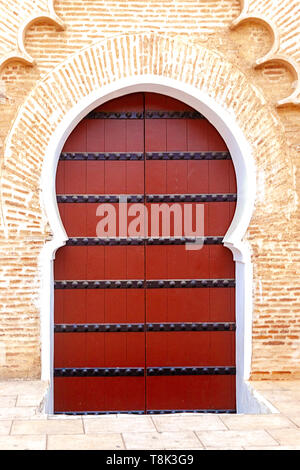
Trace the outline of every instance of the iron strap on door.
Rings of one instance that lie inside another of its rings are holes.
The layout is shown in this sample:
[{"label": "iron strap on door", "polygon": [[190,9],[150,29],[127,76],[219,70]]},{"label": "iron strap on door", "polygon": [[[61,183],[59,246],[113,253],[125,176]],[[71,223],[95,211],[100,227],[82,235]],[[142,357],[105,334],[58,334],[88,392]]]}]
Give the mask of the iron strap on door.
[{"label": "iron strap on door", "polygon": [[73,195],[57,195],[57,203],[116,203],[120,202],[121,198],[126,198],[126,202],[141,202],[145,200],[147,202],[157,202],[161,203],[170,202],[202,202],[200,203],[209,202],[235,202],[237,199],[237,194],[168,194],[164,195],[160,194],[152,194],[145,197],[141,195],[90,195],[86,194],[80,195],[79,194]]},{"label": "iron strap on door", "polygon": [[[146,413],[150,415],[159,414],[161,415],[166,414],[187,414],[185,413],[194,414],[235,414],[237,410],[233,409],[192,409],[194,410],[186,409],[175,409],[177,410],[169,409],[164,410],[147,410]],[[145,414],[145,412],[140,410],[130,410],[126,411],[120,410],[114,411],[76,411],[56,412],[55,414],[61,415],[76,416],[78,415],[89,416],[114,415],[117,414],[140,415]]]},{"label": "iron strap on door", "polygon": [[62,152],[60,156],[60,161],[140,161],[145,159],[148,160],[216,160],[231,160],[231,156],[229,152],[148,152],[144,153],[120,152],[83,152],[85,153],[77,152]]},{"label": "iron strap on door", "polygon": [[141,280],[96,280],[90,281],[86,280],[54,281],[54,289],[136,289],[149,288],[147,289],[176,288],[230,288],[235,287],[235,279],[193,279],[191,280],[185,279],[183,280],[151,280],[147,281]]},{"label": "iron strap on door", "polygon": [[123,119],[158,119],[206,119],[201,113],[194,111],[170,111],[172,112],[164,111],[155,111],[137,112],[133,111],[129,112],[107,112],[91,111],[86,117],[86,119]]},{"label": "iron strap on door", "polygon": [[203,237],[199,238],[191,237],[172,237],[168,238],[162,237],[152,238],[139,238],[135,237],[131,238],[117,238],[85,237],[70,237],[65,244],[68,246],[95,246],[99,245],[112,246],[141,245],[145,244],[150,245],[182,245],[196,243],[200,241],[205,245],[222,245],[223,241],[223,237]]},{"label": "iron strap on door", "polygon": [[[109,377],[122,376],[120,377],[129,376],[144,376],[145,370],[141,368],[54,368],[54,377]],[[208,375],[235,375],[236,371],[235,367],[156,367],[146,368],[146,376],[185,376]]]},{"label": "iron strap on door", "polygon": [[151,331],[155,332],[168,331],[212,331],[235,331],[237,325],[233,322],[227,322],[211,323],[204,322],[206,323],[152,323],[146,324],[142,323],[124,324],[105,324],[107,323],[99,324],[54,324],[54,333],[80,333],[97,332],[101,333],[120,332],[118,333],[127,332],[138,332]]}]

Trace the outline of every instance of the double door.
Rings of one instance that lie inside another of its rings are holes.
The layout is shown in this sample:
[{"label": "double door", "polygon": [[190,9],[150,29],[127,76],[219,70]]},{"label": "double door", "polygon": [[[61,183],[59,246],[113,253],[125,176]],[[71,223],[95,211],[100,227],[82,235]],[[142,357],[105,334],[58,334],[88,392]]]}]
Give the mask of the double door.
[{"label": "double door", "polygon": [[[223,246],[222,241],[234,215],[236,200],[236,188],[234,168],[226,145],[214,127],[201,115],[183,103],[162,95],[151,93],[137,93],[113,100],[96,109],[80,122],[69,137],[62,152],[58,166],[56,184],[58,206],[63,223],[69,238],[65,246],[58,250],[55,261],[54,332],[54,405],[56,413],[95,413],[124,412],[147,413],[191,411],[235,412],[235,268],[231,252]],[[188,213],[191,222],[187,228]]]}]

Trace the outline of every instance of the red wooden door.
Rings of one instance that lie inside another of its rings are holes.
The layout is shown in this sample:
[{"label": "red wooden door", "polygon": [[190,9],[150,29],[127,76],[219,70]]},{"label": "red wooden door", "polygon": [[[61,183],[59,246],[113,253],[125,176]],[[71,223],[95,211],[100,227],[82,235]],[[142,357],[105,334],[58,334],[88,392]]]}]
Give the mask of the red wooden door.
[{"label": "red wooden door", "polygon": [[[55,413],[94,413],[127,412],[145,413],[192,411],[235,411],[235,278],[233,256],[222,244],[222,239],[230,224],[235,210],[236,190],[234,169],[225,143],[210,123],[192,109],[180,102],[158,94],[137,93],[108,102],[92,112],[77,126],[65,144],[57,170],[57,194],[59,210],[69,238],[66,246],[58,250],[55,263],[55,334],[54,377]],[[162,206],[171,208],[174,204],[182,215],[187,208],[202,204],[204,211],[204,245],[201,249],[187,250],[186,243],[191,237],[178,236],[178,225],[171,216],[170,232],[166,233],[163,219],[153,219]],[[144,204],[148,213],[148,226],[138,225],[138,235],[131,237],[130,225],[133,221],[137,203]],[[115,223],[104,224],[107,214],[116,214]],[[112,232],[99,234],[99,221]],[[130,213],[124,226],[120,215]]]}]

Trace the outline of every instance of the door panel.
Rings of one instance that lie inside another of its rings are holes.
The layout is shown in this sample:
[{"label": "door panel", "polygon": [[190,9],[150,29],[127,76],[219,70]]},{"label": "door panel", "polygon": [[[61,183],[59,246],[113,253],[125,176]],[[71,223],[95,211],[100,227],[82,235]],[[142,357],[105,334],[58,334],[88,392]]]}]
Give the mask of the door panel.
[{"label": "door panel", "polygon": [[[87,116],[72,132],[65,145],[58,165],[56,185],[59,212],[69,238],[66,246],[57,251],[54,268],[55,286],[54,306],[55,324],[54,347],[54,392],[55,412],[80,413],[137,412],[142,413],[203,410],[235,412],[235,267],[231,252],[223,246],[222,240],[232,221],[236,205],[236,182],[234,168],[226,144],[215,128],[200,114],[180,101],[154,93],[135,93],[104,103]],[[204,220],[203,246],[188,247],[184,211],[191,207],[195,217],[197,204],[202,204]],[[139,215],[137,204],[144,204],[148,213],[148,230],[135,218]],[[169,222],[157,215],[162,208],[172,211]],[[131,223],[139,228],[134,237],[128,229]],[[122,227],[120,221],[128,209],[131,213]]]},{"label": "door panel", "polygon": [[[146,290],[146,317],[147,325],[152,322],[151,331],[146,331],[146,364],[152,375],[158,374],[158,377],[147,376],[146,405],[148,410],[219,409],[221,404],[226,408],[235,408],[234,400],[225,400],[221,403],[215,393],[215,400],[211,400],[212,390],[216,381],[214,375],[202,377],[203,369],[210,368],[206,373],[214,374],[214,368],[219,366],[223,367],[235,367],[235,331],[206,331],[203,322],[220,322],[216,328],[220,328],[224,322],[235,319],[234,311],[227,288],[191,289],[176,287],[172,289],[165,288],[166,279],[180,280],[180,285],[185,286],[188,279],[234,279],[234,264],[231,252],[220,244],[205,245],[196,250],[188,250],[185,244],[165,244],[161,245],[152,243],[145,246],[146,280],[157,280],[157,288]],[[173,205],[168,202],[169,195],[181,195],[230,194],[234,187],[232,174],[233,168],[229,159],[201,159],[198,155],[207,152],[226,152],[227,148],[223,140],[208,121],[200,117],[191,119],[189,114],[182,114],[181,119],[147,119],[147,106],[153,111],[150,97],[146,100],[145,151],[151,153],[146,162],[146,193],[159,195],[159,204],[166,204],[169,208]],[[204,236],[222,237],[228,229],[233,215],[231,207],[236,202],[206,202],[204,197]],[[175,216],[170,221],[170,233],[166,235],[163,231],[163,225],[160,219],[158,234],[151,231],[151,235],[158,237],[175,237]],[[172,196],[178,209],[183,215],[186,205],[180,202],[181,198]],[[226,374],[219,377],[220,387],[229,386]],[[158,203],[151,202],[147,206],[150,213],[154,205],[158,211]],[[155,221],[151,212],[149,226],[153,229]],[[184,225],[177,217],[177,228]],[[188,322],[195,322],[193,328]],[[214,300],[220,296],[222,301]]]},{"label": "door panel", "polygon": [[175,376],[173,377],[149,377],[147,381],[148,410],[160,410],[169,411],[180,410],[184,411],[195,410],[203,411],[212,410],[220,411],[233,410],[235,407],[235,377],[229,376],[191,376],[187,377],[181,376]]}]

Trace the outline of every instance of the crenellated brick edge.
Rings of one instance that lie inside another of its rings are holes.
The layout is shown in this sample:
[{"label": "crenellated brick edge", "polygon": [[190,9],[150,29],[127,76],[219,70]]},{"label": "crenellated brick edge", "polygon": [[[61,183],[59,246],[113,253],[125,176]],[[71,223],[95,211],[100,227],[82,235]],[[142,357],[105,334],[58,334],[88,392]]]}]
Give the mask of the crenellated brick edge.
[{"label": "crenellated brick edge", "polygon": [[[295,36],[300,34],[296,17],[292,22],[293,13],[299,17],[299,5],[289,5],[289,10],[286,17],[284,11],[285,6],[282,2],[278,2],[280,9],[276,16],[269,6],[263,10],[256,8],[256,1],[246,0],[240,0],[241,6],[241,14],[231,23],[231,30],[244,23],[253,21],[263,24],[270,32],[272,36],[272,45],[267,54],[262,57],[257,59],[255,65],[257,67],[270,62],[274,62],[282,64],[289,69],[293,76],[295,81],[294,90],[289,96],[278,101],[276,106],[281,106],[289,104],[300,105],[300,65],[293,53],[287,53],[283,44],[285,41],[290,43],[290,36]],[[288,31],[282,32],[284,21],[288,22]],[[293,42],[297,42],[296,38]]]}]

